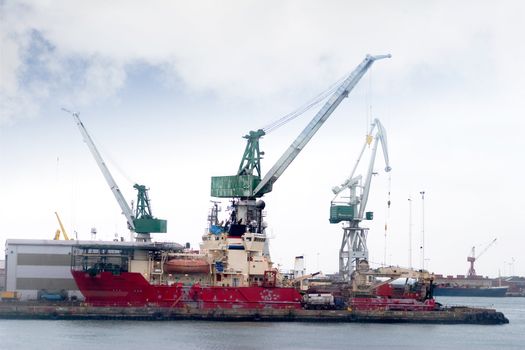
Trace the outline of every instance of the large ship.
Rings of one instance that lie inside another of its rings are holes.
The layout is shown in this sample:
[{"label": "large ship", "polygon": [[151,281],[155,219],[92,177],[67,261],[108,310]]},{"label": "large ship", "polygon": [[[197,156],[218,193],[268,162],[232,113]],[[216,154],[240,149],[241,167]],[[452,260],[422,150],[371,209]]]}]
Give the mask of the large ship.
[{"label": "large ship", "polygon": [[[265,253],[266,235],[244,230],[230,223],[223,226],[214,224],[218,204],[213,204],[209,230],[203,236],[199,252],[171,243],[134,242],[103,245],[99,243],[74,245],[72,257],[72,274],[88,305],[94,306],[183,308],[196,309],[335,309],[378,310],[431,311],[437,307],[432,295],[432,276],[426,272],[391,268],[370,269],[364,259],[352,276],[352,283],[330,281],[302,289],[297,284],[303,277],[287,278],[274,267],[269,257]],[[389,283],[400,278],[410,279],[416,281],[399,288]]]},{"label": "large ship", "polygon": [[467,258],[469,265],[467,275],[448,276],[438,275],[435,276],[435,287],[434,294],[437,296],[449,296],[472,297],[505,297],[508,290],[508,286],[494,285],[494,280],[477,274],[475,268],[474,264],[490,247],[496,243],[497,239],[495,238],[478,254],[476,255],[475,247],[473,246],[470,254]]},{"label": "large ship", "polygon": [[239,308],[255,309],[268,308],[301,308],[301,295],[295,288],[285,287],[278,279],[280,275],[271,262],[263,253],[266,236],[246,231],[243,235],[233,235],[223,230],[217,230],[204,235],[199,252],[183,249],[179,246],[163,243],[137,242],[124,245],[102,247],[98,245],[83,245],[74,248],[72,274],[87,303],[96,306],[153,306],[175,308],[182,308],[186,307],[206,309]]},{"label": "large ship", "polygon": [[[217,198],[227,198],[231,203],[227,220],[219,222],[217,202],[212,208],[207,232],[202,236],[199,252],[167,244],[151,243],[149,232],[166,232],[166,222],[152,217],[146,187],[137,185],[139,195],[135,215],[129,208],[77,114],[73,114],[84,138],[98,163],[128,222],[128,226],[137,233],[137,242],[101,247],[97,245],[77,245],[72,254],[72,274],[87,304],[98,306],[149,306],[175,308],[214,309],[254,309],[345,308],[360,310],[392,308],[398,310],[432,310],[435,306],[430,287],[421,288],[420,281],[429,282],[428,276],[393,270],[374,271],[368,267],[366,254],[355,257],[356,269],[352,285],[348,273],[341,275],[343,283],[334,283],[329,289],[301,291],[294,286],[296,278],[286,279],[274,268],[270,258],[266,233],[267,224],[263,221],[265,204],[261,197],[272,190],[274,184],[341,102],[346,97],[376,60],[390,57],[390,55],[368,56],[341,83],[329,89],[322,97],[329,99],[266,175],[262,178],[260,161],[264,153],[259,150],[259,141],[264,135],[296,117],[299,113],[293,113],[263,129],[252,131],[245,136],[247,144],[236,175],[214,176],[211,182],[211,196]],[[403,277],[416,279],[417,284],[407,285],[400,293],[379,278],[390,280]],[[348,231],[367,231],[357,226],[364,213],[355,213],[351,221],[355,223]],[[309,108],[322,101],[317,100],[309,103]],[[351,267],[348,258],[345,266]]]},{"label": "large ship", "polygon": [[449,276],[435,275],[435,281],[434,296],[450,296],[473,297],[505,297],[509,286],[493,286],[493,281],[492,279],[477,275],[469,276],[460,275],[456,276]]}]

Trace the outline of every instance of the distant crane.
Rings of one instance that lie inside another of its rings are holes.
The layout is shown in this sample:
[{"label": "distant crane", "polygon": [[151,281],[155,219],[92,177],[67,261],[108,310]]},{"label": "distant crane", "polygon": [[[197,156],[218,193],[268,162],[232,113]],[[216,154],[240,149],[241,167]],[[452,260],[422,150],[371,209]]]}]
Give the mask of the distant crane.
[{"label": "distant crane", "polygon": [[124,198],[117,184],[106,165],[103,159],[77,113],[69,111],[63,108],[65,112],[69,113],[73,116],[83,138],[92,154],[118,203],[127,221],[128,227],[131,231],[137,233],[136,241],[147,242],[151,241],[150,233],[167,233],[167,221],[153,217],[148,193],[149,189],[142,185],[135,184],[133,187],[138,191],[137,196],[137,204],[135,214]]},{"label": "distant crane", "polygon": [[475,251],[475,246],[472,247],[470,256],[467,257],[467,261],[470,263],[470,267],[468,271],[467,276],[470,277],[477,276],[474,266],[474,262],[488,250],[497,240],[497,238],[496,238],[492,241],[476,256]]},{"label": "distant crane", "polygon": [[53,239],[56,240],[60,240],[60,235],[62,232],[62,236],[63,234],[65,240],[69,240],[69,238],[63,225],[59,216],[57,212],[55,212],[60,228],[60,229],[57,230]]}]

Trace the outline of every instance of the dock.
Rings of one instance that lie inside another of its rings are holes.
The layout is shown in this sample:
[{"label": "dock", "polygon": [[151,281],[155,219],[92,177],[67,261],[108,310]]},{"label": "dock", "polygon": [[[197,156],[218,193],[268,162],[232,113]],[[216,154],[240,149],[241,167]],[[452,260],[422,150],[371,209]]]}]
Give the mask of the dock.
[{"label": "dock", "polygon": [[60,320],[145,320],[158,321],[181,320],[266,322],[350,322],[373,323],[407,323],[430,324],[477,324],[494,325],[510,323],[504,314],[493,309],[462,307],[452,307],[434,311],[415,311],[381,310],[366,311],[356,310],[315,310],[293,309],[206,309],[184,308],[142,307],[98,307],[81,304],[48,304],[24,302],[1,302],[0,307],[0,319],[37,319]]}]

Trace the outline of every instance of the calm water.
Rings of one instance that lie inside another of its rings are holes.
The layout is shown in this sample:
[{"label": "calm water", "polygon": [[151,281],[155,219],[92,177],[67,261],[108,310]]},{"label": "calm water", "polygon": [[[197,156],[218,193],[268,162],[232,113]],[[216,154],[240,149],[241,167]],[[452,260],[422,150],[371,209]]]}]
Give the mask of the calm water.
[{"label": "calm water", "polygon": [[240,323],[185,321],[148,322],[140,321],[66,321],[0,320],[0,349],[57,349],[94,350],[113,349],[139,350],[182,349],[257,349],[274,350],[297,349],[453,349],[525,349],[525,298],[462,298],[442,297],[437,300],[444,304],[492,307],[504,312],[511,324],[499,326],[463,325],[364,324],[271,323]]}]

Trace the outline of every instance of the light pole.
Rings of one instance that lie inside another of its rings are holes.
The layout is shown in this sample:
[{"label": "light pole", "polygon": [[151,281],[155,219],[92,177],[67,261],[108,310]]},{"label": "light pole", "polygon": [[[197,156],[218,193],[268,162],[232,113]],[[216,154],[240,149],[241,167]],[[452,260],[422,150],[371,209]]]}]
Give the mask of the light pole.
[{"label": "light pole", "polygon": [[424,201],[425,191],[420,191],[422,203],[421,230],[421,264],[423,271],[425,268],[425,234],[424,227],[425,221],[424,223],[425,215],[425,210]]},{"label": "light pole", "polygon": [[410,269],[412,269],[412,200],[410,196],[409,196],[408,200],[409,206],[409,227],[408,234],[409,238],[408,255],[409,253],[408,260],[408,264]]}]

